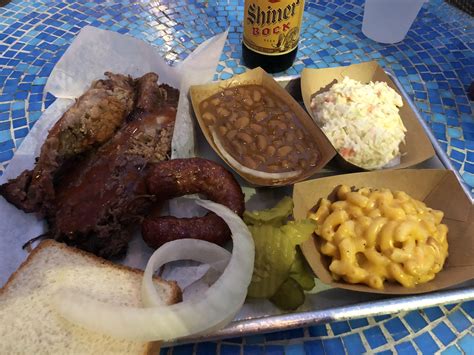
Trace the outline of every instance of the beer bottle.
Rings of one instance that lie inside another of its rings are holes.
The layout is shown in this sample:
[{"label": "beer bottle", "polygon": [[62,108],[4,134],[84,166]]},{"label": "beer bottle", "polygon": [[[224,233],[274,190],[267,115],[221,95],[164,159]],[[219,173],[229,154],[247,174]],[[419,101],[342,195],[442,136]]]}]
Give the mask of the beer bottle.
[{"label": "beer bottle", "polygon": [[268,72],[273,73],[285,70],[291,66],[295,59],[297,51],[303,12],[304,8],[304,0],[245,0],[244,11],[243,35],[242,50],[244,63],[247,67],[252,68],[259,66]]}]

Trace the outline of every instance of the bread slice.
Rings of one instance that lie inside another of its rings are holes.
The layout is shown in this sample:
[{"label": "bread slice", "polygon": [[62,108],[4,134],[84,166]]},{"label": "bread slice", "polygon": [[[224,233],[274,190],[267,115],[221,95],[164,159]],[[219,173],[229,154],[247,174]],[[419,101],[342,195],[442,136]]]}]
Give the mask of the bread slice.
[{"label": "bread slice", "polygon": [[[93,332],[71,323],[60,316],[52,307],[50,303],[51,296],[59,287],[71,287],[104,301],[122,305],[141,306],[141,289],[142,271],[111,263],[96,256],[51,240],[46,240],[33,250],[27,259],[11,277],[0,291],[0,354],[141,354],[157,349],[156,343],[146,343],[121,340]],[[156,284],[164,304],[172,304],[181,301],[181,292],[176,283],[157,279]]]}]

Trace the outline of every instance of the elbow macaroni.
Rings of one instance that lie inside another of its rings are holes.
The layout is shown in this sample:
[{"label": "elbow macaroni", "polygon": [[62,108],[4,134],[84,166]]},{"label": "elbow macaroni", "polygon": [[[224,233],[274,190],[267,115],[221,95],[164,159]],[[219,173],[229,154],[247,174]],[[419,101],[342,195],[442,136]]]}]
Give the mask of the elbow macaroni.
[{"label": "elbow macaroni", "polygon": [[341,185],[337,191],[338,201],[332,203],[326,199],[321,200],[316,211],[308,216],[317,222],[315,233],[321,240],[320,252],[332,258],[329,268],[335,280],[342,279],[350,283],[362,283],[376,289],[382,289],[385,281],[395,281],[408,288],[432,280],[442,268],[448,254],[447,226],[441,223],[443,212],[429,208],[422,202],[414,199],[404,192],[393,192],[388,189],[374,190],[363,188],[353,192],[347,185]]}]

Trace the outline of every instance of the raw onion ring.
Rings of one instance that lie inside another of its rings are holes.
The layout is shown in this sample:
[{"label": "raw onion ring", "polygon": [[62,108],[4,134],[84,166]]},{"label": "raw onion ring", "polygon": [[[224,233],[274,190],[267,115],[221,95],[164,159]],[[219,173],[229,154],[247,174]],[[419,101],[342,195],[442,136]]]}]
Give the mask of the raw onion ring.
[{"label": "raw onion ring", "polygon": [[144,274],[142,285],[142,300],[145,307],[161,306],[162,302],[155,288],[153,281],[153,275],[155,271],[165,264],[177,260],[191,260],[212,265],[215,264],[215,268],[222,272],[230,259],[231,253],[216,244],[201,240],[193,239],[180,239],[168,242],[154,252],[148,261]]},{"label": "raw onion ring", "polygon": [[76,290],[64,289],[54,295],[52,301],[54,306],[62,316],[72,322],[92,330],[118,338],[139,341],[173,340],[182,337],[203,333],[226,325],[240,309],[245,300],[253,272],[255,249],[252,237],[247,227],[240,217],[225,206],[206,200],[198,200],[196,203],[212,211],[221,217],[228,225],[232,235],[233,243],[233,251],[229,262],[222,275],[199,299],[195,298],[176,304],[168,306],[155,306],[147,308],[120,306],[102,302],[80,293]]}]

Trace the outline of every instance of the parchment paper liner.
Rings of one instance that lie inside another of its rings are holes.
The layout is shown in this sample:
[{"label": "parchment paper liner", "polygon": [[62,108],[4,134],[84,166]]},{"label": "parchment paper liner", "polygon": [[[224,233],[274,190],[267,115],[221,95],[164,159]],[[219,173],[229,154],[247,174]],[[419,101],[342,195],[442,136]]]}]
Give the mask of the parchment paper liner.
[{"label": "parchment paper liner", "polygon": [[339,184],[346,184],[350,186],[361,187],[387,188],[404,191],[413,197],[425,202],[428,207],[441,210],[445,213],[443,223],[447,224],[449,229],[448,236],[449,254],[442,271],[436,275],[435,279],[427,283],[419,285],[414,288],[405,288],[398,284],[385,282],[385,290],[377,290],[364,285],[354,285],[340,281],[334,281],[328,269],[330,259],[318,252],[316,237],[309,240],[302,245],[303,254],[314,272],[321,281],[334,287],[357,291],[386,294],[412,294],[429,292],[455,285],[474,278],[474,212],[474,208],[463,191],[454,173],[450,170],[436,169],[408,169],[406,170],[387,170],[340,175],[312,180],[295,184],[293,192],[295,219],[306,218],[308,211],[317,204],[320,198],[327,197]]},{"label": "parchment paper liner", "polygon": [[[403,104],[399,111],[402,120],[407,130],[405,139],[405,143],[400,146],[401,157],[400,164],[385,169],[398,169],[410,167],[422,162],[434,156],[435,153],[431,143],[417,117],[400,91],[383,69],[377,62],[373,61],[342,67],[315,69],[304,68],[301,74],[301,88],[303,100],[306,108],[313,118],[313,114],[310,105],[311,99],[314,95],[329,90],[330,86],[337,81],[342,81],[345,75],[352,79],[365,83],[372,81],[381,81],[385,82],[402,96]],[[340,154],[337,154],[337,161],[343,170],[352,171],[366,171],[366,170],[345,160]]]},{"label": "parchment paper liner", "polygon": [[[176,118],[172,146],[172,158],[181,158],[195,156],[195,130],[188,97],[188,90],[190,85],[210,82],[213,77],[227,37],[227,31],[204,41],[181,62],[172,67],[167,64],[155,47],[138,39],[111,31],[104,30],[85,25],[61,58],[56,64],[45,86],[45,92],[51,92],[58,99],[43,112],[41,117],[25,138],[13,157],[4,173],[0,178],[0,184],[19,175],[24,169],[32,169],[49,130],[74,101],[70,99],[79,96],[89,87],[93,79],[103,78],[104,72],[109,71],[138,77],[149,71],[153,71],[160,75],[159,80],[180,89],[180,96]],[[22,249],[22,245],[29,240],[46,232],[46,223],[35,214],[24,213],[0,196],[0,286],[4,284],[10,275],[14,272],[27,256],[27,251]],[[129,244],[128,252],[120,262],[131,267],[144,269],[147,262],[153,251],[143,242],[140,233],[135,233]],[[177,200],[172,200],[169,205],[170,215],[182,210],[181,205],[177,206]]]},{"label": "parchment paper liner", "polygon": [[[190,90],[190,94],[194,111],[202,131],[208,142],[214,150],[230,167],[251,184],[265,186],[277,186],[288,185],[306,179],[321,169],[333,158],[336,153],[326,136],[324,134],[300,105],[291,96],[288,92],[284,89],[269,75],[262,68],[256,68],[227,80],[216,82],[210,84],[191,86]],[[221,90],[225,88],[238,86],[247,84],[254,84],[261,85],[273,92],[273,93],[286,102],[293,111],[317,144],[320,154],[318,165],[308,170],[303,171],[299,176],[283,180],[269,180],[251,176],[240,171],[228,162],[216,146],[212,138],[209,127],[201,117],[201,113],[199,107],[201,102]]]}]

